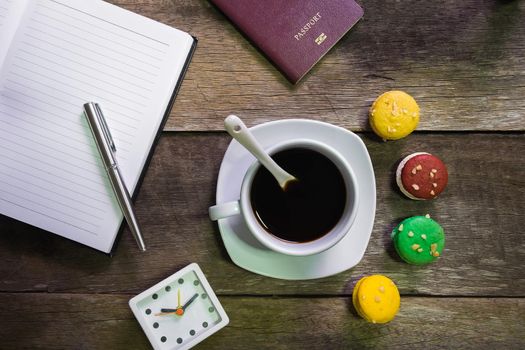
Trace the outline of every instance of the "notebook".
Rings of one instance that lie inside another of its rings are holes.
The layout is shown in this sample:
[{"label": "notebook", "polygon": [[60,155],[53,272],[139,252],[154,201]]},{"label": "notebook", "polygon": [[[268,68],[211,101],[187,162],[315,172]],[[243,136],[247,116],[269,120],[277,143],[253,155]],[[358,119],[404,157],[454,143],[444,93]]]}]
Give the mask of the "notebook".
[{"label": "notebook", "polygon": [[264,53],[291,83],[295,84],[359,21],[363,15],[363,9],[353,0],[329,0],[325,1],[313,0],[210,0],[243,32],[246,37]]},{"label": "notebook", "polygon": [[[194,48],[196,41],[191,35],[104,2],[96,0],[0,0],[0,214],[10,217],[108,253],[112,250],[123,218],[83,113],[83,103],[91,101],[98,102],[102,107],[116,144],[118,161],[126,184],[130,193],[135,193],[166,119]],[[149,232],[143,232],[146,243]]]}]

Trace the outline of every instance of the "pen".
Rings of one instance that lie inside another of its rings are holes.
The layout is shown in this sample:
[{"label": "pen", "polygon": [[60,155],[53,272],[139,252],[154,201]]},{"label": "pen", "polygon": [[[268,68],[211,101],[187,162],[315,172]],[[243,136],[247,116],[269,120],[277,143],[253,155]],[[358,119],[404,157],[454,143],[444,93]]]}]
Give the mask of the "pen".
[{"label": "pen", "polygon": [[133,235],[138,244],[141,251],[145,251],[146,249],[141,233],[138,222],[134,213],[129,193],[126,187],[119,169],[115,156],[116,148],[102,111],[98,104],[93,102],[84,103],[84,113],[86,117],[109,178],[112,187],[122,212]]}]

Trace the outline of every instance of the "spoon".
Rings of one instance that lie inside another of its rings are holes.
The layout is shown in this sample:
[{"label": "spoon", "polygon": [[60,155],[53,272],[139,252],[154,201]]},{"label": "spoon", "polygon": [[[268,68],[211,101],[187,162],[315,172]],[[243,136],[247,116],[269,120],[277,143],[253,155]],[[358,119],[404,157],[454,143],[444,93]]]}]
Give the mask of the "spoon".
[{"label": "spoon", "polygon": [[227,132],[253,155],[274,177],[277,181],[282,189],[285,190],[290,183],[298,181],[295,177],[284,170],[268,155],[239,117],[230,114],[224,121],[224,125]]}]

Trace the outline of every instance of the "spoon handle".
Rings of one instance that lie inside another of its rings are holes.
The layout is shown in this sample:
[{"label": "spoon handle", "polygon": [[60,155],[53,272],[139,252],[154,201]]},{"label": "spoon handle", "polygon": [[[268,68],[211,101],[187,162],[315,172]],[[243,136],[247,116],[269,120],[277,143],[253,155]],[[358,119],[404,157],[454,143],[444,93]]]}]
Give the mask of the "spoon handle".
[{"label": "spoon handle", "polygon": [[234,115],[230,115],[225,119],[224,124],[225,128],[228,133],[251,153],[265,168],[269,170],[283,188],[288,181],[295,180],[295,177],[290,174],[280,167],[264,150],[240,118]]}]

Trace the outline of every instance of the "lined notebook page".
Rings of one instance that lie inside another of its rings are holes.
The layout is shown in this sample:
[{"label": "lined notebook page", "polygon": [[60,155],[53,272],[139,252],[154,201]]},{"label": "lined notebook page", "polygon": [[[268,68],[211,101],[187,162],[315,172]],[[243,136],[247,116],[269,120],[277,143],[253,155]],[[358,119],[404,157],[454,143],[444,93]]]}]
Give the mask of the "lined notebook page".
[{"label": "lined notebook page", "polygon": [[0,212],[4,214],[106,252],[110,251],[122,220],[122,216],[82,111],[84,102],[95,101],[101,105],[116,143],[118,160],[128,189],[134,190],[193,40],[190,35],[100,1],[52,0],[36,0],[29,6],[24,21],[19,27],[1,73],[0,96]]}]

